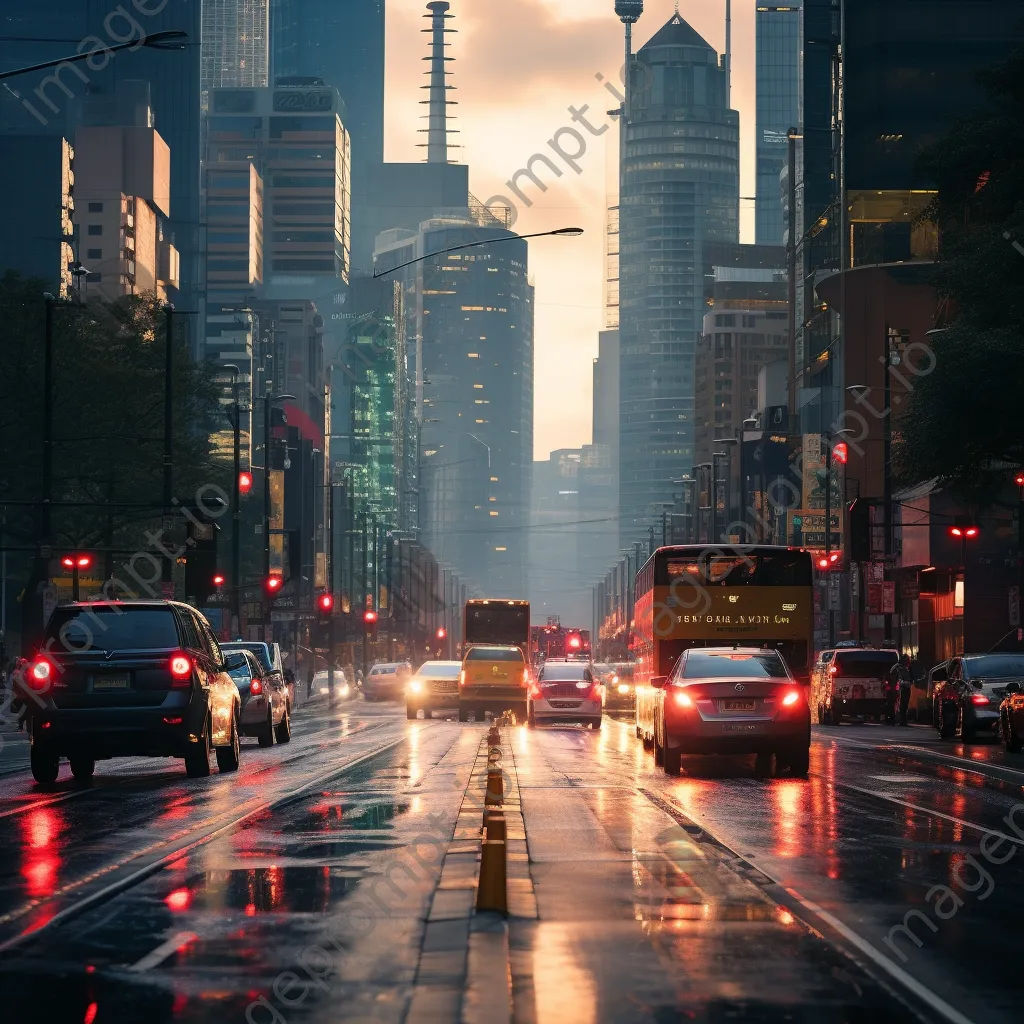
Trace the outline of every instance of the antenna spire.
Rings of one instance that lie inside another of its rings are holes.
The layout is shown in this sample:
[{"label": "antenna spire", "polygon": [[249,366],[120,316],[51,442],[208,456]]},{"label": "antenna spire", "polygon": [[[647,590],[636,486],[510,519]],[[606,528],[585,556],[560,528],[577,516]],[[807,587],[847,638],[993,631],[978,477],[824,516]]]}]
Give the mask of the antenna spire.
[{"label": "antenna spire", "polygon": [[446,92],[455,89],[445,81],[451,74],[446,68],[446,63],[454,61],[453,57],[446,56],[444,52],[449,45],[445,40],[446,34],[454,34],[457,30],[446,27],[446,21],[454,19],[448,12],[451,4],[445,0],[434,0],[426,5],[430,13],[424,16],[431,21],[431,27],[422,31],[431,34],[431,54],[423,59],[429,62],[429,85],[421,88],[429,90],[429,99],[420,102],[428,107],[428,128],[419,130],[428,135],[427,147],[427,163],[449,163],[449,142],[448,137],[454,130],[449,128],[447,107],[457,103],[446,98]]}]

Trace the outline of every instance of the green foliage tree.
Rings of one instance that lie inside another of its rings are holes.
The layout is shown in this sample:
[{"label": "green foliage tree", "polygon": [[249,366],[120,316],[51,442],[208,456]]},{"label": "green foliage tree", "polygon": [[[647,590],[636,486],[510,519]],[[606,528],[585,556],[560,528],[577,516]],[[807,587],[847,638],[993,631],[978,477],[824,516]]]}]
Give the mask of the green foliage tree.
[{"label": "green foliage tree", "polygon": [[[55,303],[53,313],[53,499],[79,506],[53,505],[50,537],[55,554],[64,549],[107,549],[97,562],[103,576],[109,574],[120,559],[114,552],[147,551],[146,531],[160,530],[161,521],[166,315],[155,297],[127,297],[111,304],[97,300]],[[27,550],[40,541],[38,504],[42,489],[43,441],[43,369],[46,307],[43,282],[9,273],[0,279],[0,501],[6,547]],[[230,493],[231,466],[213,456],[211,433],[226,427],[213,365],[193,362],[184,343],[184,324],[176,334],[173,367],[173,464],[175,497],[193,496],[202,485],[215,484]],[[32,557],[24,550],[14,564],[31,589]]]},{"label": "green foliage tree", "polygon": [[950,309],[945,330],[933,336],[935,370],[917,382],[893,449],[897,473],[906,481],[937,477],[969,504],[985,507],[1006,483],[1008,467],[1024,465],[1024,418],[1021,414],[1021,386],[1024,381],[1024,52],[1019,52],[984,77],[990,100],[978,116],[961,122],[922,156],[921,166],[938,183],[938,195],[926,214],[939,223],[942,255],[935,274],[936,287]]}]

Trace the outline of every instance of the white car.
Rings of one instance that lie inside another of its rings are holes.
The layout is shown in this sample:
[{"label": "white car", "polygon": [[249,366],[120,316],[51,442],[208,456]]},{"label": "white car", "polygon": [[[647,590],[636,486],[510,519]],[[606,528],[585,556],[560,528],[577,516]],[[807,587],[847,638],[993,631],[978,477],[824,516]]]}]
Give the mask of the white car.
[{"label": "white car", "polygon": [[[350,699],[355,693],[342,669],[334,669],[334,687],[336,699]],[[327,670],[320,670],[314,674],[312,692],[328,695],[329,691],[329,679]]]},{"label": "white car", "polygon": [[590,664],[584,661],[548,659],[542,666],[535,681],[531,684],[528,702],[528,725],[532,727],[542,722],[577,723],[596,729],[601,729],[603,706],[602,685],[593,672]]}]

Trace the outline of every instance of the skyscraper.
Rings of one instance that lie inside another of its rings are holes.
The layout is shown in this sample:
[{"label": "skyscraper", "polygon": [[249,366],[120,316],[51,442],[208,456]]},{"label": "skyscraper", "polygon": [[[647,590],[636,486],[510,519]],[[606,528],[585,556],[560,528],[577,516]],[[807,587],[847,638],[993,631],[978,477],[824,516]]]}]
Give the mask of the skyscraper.
[{"label": "skyscraper", "polygon": [[799,125],[799,68],[801,49],[800,20],[800,0],[792,0],[788,6],[758,6],[756,14],[756,140],[757,169],[756,188],[756,243],[778,245],[783,243],[784,223],[780,175],[787,161],[788,129]]},{"label": "skyscraper", "polygon": [[270,57],[269,50],[270,0],[203,0],[202,17],[202,50],[201,71],[204,96],[211,88],[238,87],[264,87],[268,85]]},{"label": "skyscraper", "polygon": [[342,116],[352,140],[353,180],[353,269],[372,270],[373,237],[378,228],[369,218],[367,196],[376,168],[382,163],[384,146],[384,71],[385,25],[384,0],[271,0],[271,79],[294,77],[317,77],[339,90],[345,109]]},{"label": "skyscraper", "polygon": [[620,541],[627,545],[644,536],[659,505],[672,499],[673,481],[692,468],[694,452],[694,356],[703,320],[703,247],[708,243],[735,242],[738,236],[739,163],[739,115],[728,107],[726,73],[715,50],[677,14],[639,51],[632,69],[620,186]]}]

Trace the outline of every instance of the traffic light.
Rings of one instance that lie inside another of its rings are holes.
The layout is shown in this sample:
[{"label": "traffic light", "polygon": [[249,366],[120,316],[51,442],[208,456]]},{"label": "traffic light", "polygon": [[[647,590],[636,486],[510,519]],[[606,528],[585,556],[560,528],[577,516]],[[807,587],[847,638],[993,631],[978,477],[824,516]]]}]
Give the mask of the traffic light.
[{"label": "traffic light", "polygon": [[578,651],[582,646],[582,640],[578,634],[571,634],[568,638],[567,645],[571,650]]},{"label": "traffic light", "polygon": [[440,641],[446,640],[447,635],[447,631],[445,627],[439,627],[436,631],[436,638]]},{"label": "traffic light", "polygon": [[817,568],[824,571],[840,569],[842,560],[841,556],[841,552],[831,552],[826,555],[823,553],[817,558],[816,563]]},{"label": "traffic light", "polygon": [[849,450],[847,442],[839,442],[834,445],[832,453],[833,461],[841,465],[846,465],[848,461]]},{"label": "traffic light", "polygon": [[329,620],[332,616],[334,609],[334,598],[332,594],[328,593],[321,593],[317,600],[317,608],[320,619]]},{"label": "traffic light", "polygon": [[226,582],[226,577],[222,574],[218,573],[213,576],[212,580],[213,586],[219,589],[224,586]]},{"label": "traffic light", "polygon": [[61,560],[62,566],[66,569],[76,571],[85,570],[92,567],[93,563],[93,559],[91,555],[87,554],[76,553],[63,556]]},{"label": "traffic light", "polygon": [[240,495],[245,496],[249,494],[253,487],[253,474],[249,471],[243,471],[239,473],[238,487]]},{"label": "traffic light", "polygon": [[272,574],[264,580],[264,590],[268,597],[272,600],[279,594],[283,586],[284,580],[280,574]]},{"label": "traffic light", "polygon": [[979,534],[979,528],[975,525],[967,523],[963,524],[958,523],[948,527],[948,532],[951,537],[959,539],[975,539]]},{"label": "traffic light", "polygon": [[367,634],[375,634],[378,621],[378,613],[373,608],[367,608],[363,614],[364,629]]}]

